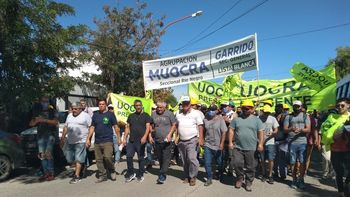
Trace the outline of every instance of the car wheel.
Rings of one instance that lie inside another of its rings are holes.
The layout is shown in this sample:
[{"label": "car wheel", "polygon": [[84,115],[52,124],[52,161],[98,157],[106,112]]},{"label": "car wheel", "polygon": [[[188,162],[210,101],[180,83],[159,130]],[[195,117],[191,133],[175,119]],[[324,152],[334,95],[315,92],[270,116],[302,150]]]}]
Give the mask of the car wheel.
[{"label": "car wheel", "polygon": [[7,156],[1,155],[0,156],[0,181],[6,180],[10,175],[12,170],[11,162],[9,158]]}]

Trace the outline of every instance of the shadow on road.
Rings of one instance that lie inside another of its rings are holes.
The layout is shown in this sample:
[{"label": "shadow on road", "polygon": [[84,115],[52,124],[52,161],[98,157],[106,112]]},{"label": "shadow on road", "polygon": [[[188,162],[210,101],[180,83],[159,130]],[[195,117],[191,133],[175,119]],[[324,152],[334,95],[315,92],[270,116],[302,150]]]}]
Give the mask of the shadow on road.
[{"label": "shadow on road", "polygon": [[[168,171],[167,175],[170,176],[175,177],[181,180],[183,180],[185,177],[181,166],[181,170],[175,169],[170,166],[168,170]],[[153,167],[148,169],[146,172],[150,173],[157,176],[159,175],[159,166],[153,166]],[[206,180],[205,181],[206,175],[206,173],[202,171],[198,171],[198,173],[197,180],[198,180],[204,183]]]}]

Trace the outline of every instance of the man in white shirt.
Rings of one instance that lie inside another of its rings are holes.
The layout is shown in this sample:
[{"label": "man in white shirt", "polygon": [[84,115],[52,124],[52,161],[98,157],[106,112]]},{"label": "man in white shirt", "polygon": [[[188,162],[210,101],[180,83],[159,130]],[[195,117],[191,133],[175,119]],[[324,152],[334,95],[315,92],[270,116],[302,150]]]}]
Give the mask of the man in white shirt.
[{"label": "man in white shirt", "polygon": [[[86,149],[85,142],[88,135],[88,130],[91,125],[91,118],[89,114],[82,112],[83,108],[79,102],[72,104],[72,113],[69,114],[67,118],[61,139],[61,145],[63,146],[64,143],[69,143],[65,146],[67,147],[65,155],[68,163],[75,163],[75,174],[73,178],[70,182],[72,184],[79,182],[81,180],[80,174],[82,167],[86,160],[86,153],[87,155]],[[67,133],[69,135],[65,141]]]},{"label": "man in white shirt", "polygon": [[180,139],[180,141],[178,144],[179,151],[182,158],[185,177],[184,183],[188,183],[192,186],[194,186],[196,182],[196,179],[198,172],[199,163],[197,159],[197,154],[196,147],[198,142],[200,146],[204,146],[203,131],[203,120],[198,110],[192,109],[190,103],[190,99],[187,95],[183,97],[182,106],[183,108],[181,113],[177,114],[176,119],[177,117],[177,127]]}]

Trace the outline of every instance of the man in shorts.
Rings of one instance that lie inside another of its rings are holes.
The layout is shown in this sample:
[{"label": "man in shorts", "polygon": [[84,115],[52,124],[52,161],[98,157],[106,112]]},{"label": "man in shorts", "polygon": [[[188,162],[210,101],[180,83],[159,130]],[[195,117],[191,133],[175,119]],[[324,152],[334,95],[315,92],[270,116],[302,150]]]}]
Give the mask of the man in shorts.
[{"label": "man in shorts", "polygon": [[[71,109],[72,107],[72,113],[68,115],[63,131],[61,139],[61,146],[62,148],[64,143],[68,143],[66,146],[66,154],[65,154],[67,162],[71,164],[75,163],[75,172],[74,177],[70,181],[71,184],[74,184],[80,182],[81,178],[80,176],[81,170],[86,160],[86,155],[87,155],[85,143],[88,135],[89,130],[88,130],[91,125],[91,118],[89,114],[84,112],[81,104],[78,102],[72,104]],[[66,137],[67,133],[68,135],[67,140]]]}]

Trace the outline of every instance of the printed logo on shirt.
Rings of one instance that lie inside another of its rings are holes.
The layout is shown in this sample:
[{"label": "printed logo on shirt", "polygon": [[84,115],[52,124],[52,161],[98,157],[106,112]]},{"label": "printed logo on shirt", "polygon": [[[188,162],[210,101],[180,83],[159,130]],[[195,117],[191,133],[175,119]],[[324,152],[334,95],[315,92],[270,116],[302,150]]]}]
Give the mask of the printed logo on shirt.
[{"label": "printed logo on shirt", "polygon": [[109,118],[108,117],[104,117],[103,120],[103,124],[107,125],[109,122]]}]

